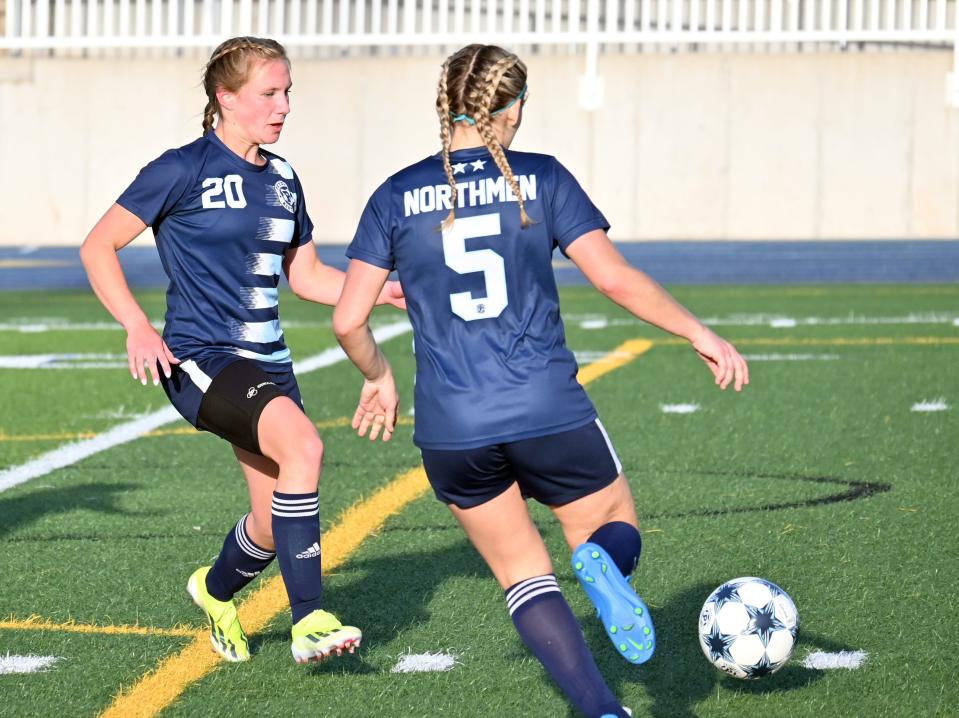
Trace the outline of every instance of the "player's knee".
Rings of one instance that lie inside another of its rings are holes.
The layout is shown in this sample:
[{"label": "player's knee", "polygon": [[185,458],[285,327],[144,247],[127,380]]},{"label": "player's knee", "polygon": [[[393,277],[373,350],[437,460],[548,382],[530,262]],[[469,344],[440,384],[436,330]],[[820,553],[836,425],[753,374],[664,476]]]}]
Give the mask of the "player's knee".
[{"label": "player's knee", "polygon": [[318,479],[322,464],[324,451],[323,442],[313,429],[312,432],[304,436],[302,442],[300,449],[303,463],[311,470],[315,470]]},{"label": "player's knee", "polygon": [[293,471],[304,476],[314,477],[318,481],[323,459],[324,447],[322,441],[312,426],[308,430],[295,432],[291,432],[284,442],[280,458],[276,461],[282,470]]}]

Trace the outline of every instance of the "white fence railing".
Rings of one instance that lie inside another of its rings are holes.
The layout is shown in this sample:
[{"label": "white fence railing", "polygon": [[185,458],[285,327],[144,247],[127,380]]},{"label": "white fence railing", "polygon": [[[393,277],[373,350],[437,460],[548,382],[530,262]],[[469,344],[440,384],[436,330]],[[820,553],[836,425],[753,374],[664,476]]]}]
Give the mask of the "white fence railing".
[{"label": "white fence railing", "polygon": [[551,47],[585,49],[587,78],[595,78],[598,52],[611,50],[640,51],[662,47],[698,50],[734,45],[785,49],[800,46],[845,48],[876,44],[951,48],[954,53],[954,70],[948,86],[949,101],[959,107],[959,25],[956,0],[0,0],[0,55],[98,55],[124,48],[123,55],[161,49],[178,54],[207,52],[226,37],[249,34],[272,36],[290,48],[292,54],[377,52],[381,49],[436,47],[449,48],[476,41],[494,42],[535,52]]},{"label": "white fence railing", "polygon": [[117,48],[209,48],[225,37],[243,34],[270,35],[293,47],[379,47],[455,45],[478,38],[515,45],[616,44],[839,43],[910,43],[954,45],[957,33],[956,0],[0,0],[0,50],[37,50]]}]

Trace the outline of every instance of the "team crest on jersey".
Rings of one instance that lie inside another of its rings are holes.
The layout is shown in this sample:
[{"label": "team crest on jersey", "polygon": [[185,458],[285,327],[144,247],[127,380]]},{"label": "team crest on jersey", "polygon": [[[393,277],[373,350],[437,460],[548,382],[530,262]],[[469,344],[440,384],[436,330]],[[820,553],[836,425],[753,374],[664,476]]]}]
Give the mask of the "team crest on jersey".
[{"label": "team crest on jersey", "polygon": [[286,183],[282,180],[278,180],[273,186],[278,203],[290,212],[294,213],[297,199],[297,195],[290,190]]}]

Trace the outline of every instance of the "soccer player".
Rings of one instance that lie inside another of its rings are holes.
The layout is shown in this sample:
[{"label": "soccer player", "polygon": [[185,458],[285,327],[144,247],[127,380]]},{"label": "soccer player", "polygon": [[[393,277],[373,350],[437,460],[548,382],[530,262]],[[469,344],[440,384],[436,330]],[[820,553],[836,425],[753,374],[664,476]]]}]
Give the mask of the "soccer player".
[{"label": "soccer player", "polygon": [[645,274],[629,266],[607,238],[608,224],[573,177],[553,156],[509,151],[529,96],[526,66],[515,56],[496,46],[469,45],[448,58],[442,67],[436,104],[443,150],[392,175],[372,194],[347,253],[351,260],[343,292],[334,312],[334,332],[365,378],[353,423],[361,436],[393,433],[398,402],[391,369],[368,329],[368,316],[392,269],[398,270],[414,330],[416,363],[414,437],[435,495],[450,508],[502,587],[517,632],[570,700],[586,716],[623,716],[627,714],[600,674],[579,627],[558,586],[545,545],[529,515],[524,499],[531,497],[551,507],[573,552],[573,566],[618,653],[635,664],[650,659],[656,641],[648,610],[628,582],[640,556],[641,540],[631,491],[606,432],[577,378],[576,360],[566,347],[551,259],[557,245],[602,293],[640,318],[690,341],[722,388],[748,384],[747,365],[733,347],[710,331]]},{"label": "soccer player", "polygon": [[[232,597],[277,558],[291,605],[293,656],[300,663],[354,650],[362,638],[359,628],[346,626],[322,608],[318,485],[324,448],[313,423],[306,416],[279,321],[277,288],[281,269],[298,297],[332,306],[341,292],[345,274],[318,261],[312,242],[312,229],[299,179],[287,161],[261,147],[277,141],[290,110],[290,64],[283,47],[273,40],[240,36],[223,42],[212,54],[203,74],[207,101],[200,139],[166,152],[146,166],[88,234],[80,254],[96,295],[127,332],[128,365],[135,380],[161,385],[176,408],[196,429],[210,431],[231,443],[247,483],[252,509],[229,531],[214,566],[200,568],[189,577],[187,590],[209,619],[213,649],[229,662],[250,659],[249,644],[237,617]],[[116,252],[140,234],[151,225],[168,282],[166,324],[161,339],[128,289]],[[377,303],[404,304],[398,284],[390,283],[378,294]]]}]

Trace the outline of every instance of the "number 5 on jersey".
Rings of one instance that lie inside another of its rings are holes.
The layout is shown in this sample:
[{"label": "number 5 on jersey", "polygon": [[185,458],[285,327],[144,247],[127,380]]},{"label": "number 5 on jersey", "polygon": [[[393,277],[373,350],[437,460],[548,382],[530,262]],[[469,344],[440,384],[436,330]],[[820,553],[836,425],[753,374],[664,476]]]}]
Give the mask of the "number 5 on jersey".
[{"label": "number 5 on jersey", "polygon": [[456,219],[452,227],[443,231],[444,258],[447,265],[459,274],[483,272],[487,297],[474,298],[469,291],[449,294],[452,312],[466,321],[498,317],[508,305],[508,299],[503,257],[490,249],[467,251],[465,245],[466,239],[501,235],[500,214],[494,213]]}]

